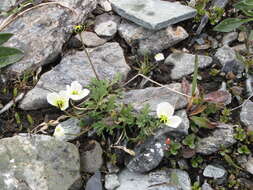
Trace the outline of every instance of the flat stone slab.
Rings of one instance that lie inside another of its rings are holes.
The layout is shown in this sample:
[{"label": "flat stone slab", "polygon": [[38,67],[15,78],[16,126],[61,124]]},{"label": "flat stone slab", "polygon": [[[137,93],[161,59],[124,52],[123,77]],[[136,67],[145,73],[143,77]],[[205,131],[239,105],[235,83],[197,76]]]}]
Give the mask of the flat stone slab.
[{"label": "flat stone slab", "polygon": [[81,179],[80,172],[80,161],[78,149],[73,144],[57,140],[51,136],[41,135],[19,134],[21,135],[8,138],[4,138],[0,140],[0,189],[3,190],[36,190],[68,190]]},{"label": "flat stone slab", "polygon": [[[84,51],[74,51],[63,57],[60,64],[56,66],[50,71],[43,74],[40,79],[35,88],[28,92],[23,100],[19,107],[25,110],[34,110],[51,106],[47,102],[46,97],[48,93],[54,91],[58,92],[61,90],[65,90],[67,85],[71,84],[71,82],[76,81],[86,87],[95,76],[89,63]],[[122,48],[120,47],[118,43],[107,43],[102,46],[96,48],[88,49],[91,59],[100,78],[110,80],[114,79],[120,73],[123,81],[125,79],[130,69],[125,60]]]},{"label": "flat stone slab", "polygon": [[182,5],[178,2],[174,3],[165,1],[157,0],[111,0],[113,10],[123,17],[145,28],[153,30],[158,30],[187,19],[194,17],[196,14],[196,10],[190,7]]}]

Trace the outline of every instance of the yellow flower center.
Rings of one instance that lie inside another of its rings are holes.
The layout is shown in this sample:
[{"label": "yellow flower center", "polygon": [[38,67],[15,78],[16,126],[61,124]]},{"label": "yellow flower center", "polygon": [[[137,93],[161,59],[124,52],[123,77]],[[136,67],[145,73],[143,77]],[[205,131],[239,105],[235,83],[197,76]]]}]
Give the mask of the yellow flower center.
[{"label": "yellow flower center", "polygon": [[78,95],[79,94],[77,90],[73,90],[72,93],[72,95]]},{"label": "yellow flower center", "polygon": [[64,105],[64,101],[62,100],[57,100],[56,104],[58,108],[62,108]]},{"label": "yellow flower center", "polygon": [[168,118],[166,115],[161,115],[160,117],[160,121],[163,123],[167,123],[169,119]]}]

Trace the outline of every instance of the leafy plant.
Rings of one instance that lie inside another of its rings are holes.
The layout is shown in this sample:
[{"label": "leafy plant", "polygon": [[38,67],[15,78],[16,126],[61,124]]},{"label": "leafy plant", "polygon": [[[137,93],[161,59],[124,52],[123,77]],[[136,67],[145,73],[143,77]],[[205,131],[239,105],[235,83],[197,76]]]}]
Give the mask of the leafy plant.
[{"label": "leafy plant", "polygon": [[4,43],[8,41],[13,35],[14,34],[8,33],[0,33],[0,69],[16,62],[20,60],[23,56],[23,52],[21,50],[14,48],[6,47],[2,46],[3,44]]},{"label": "leafy plant", "polygon": [[153,63],[152,65],[150,58],[148,57],[150,56],[144,55],[142,59],[143,60],[136,60],[136,65],[138,65],[133,67],[133,68],[138,71],[139,74],[147,75],[156,67]]},{"label": "leafy plant", "polygon": [[200,164],[204,163],[203,162],[203,158],[202,157],[198,155],[198,156],[193,157],[191,160],[191,164],[193,168],[198,168]]},{"label": "leafy plant", "polygon": [[192,186],[192,190],[201,190],[200,183],[196,181],[197,182],[194,182]]},{"label": "leafy plant", "polygon": [[240,141],[244,141],[247,137],[247,135],[244,129],[240,127],[237,127],[235,130],[235,136],[234,134],[235,139],[236,139]]},{"label": "leafy plant", "polygon": [[191,134],[187,136],[186,136],[184,140],[182,141],[184,145],[185,145],[192,149],[195,149],[196,145],[196,141],[197,139],[195,134]]},{"label": "leafy plant", "polygon": [[241,146],[237,149],[237,152],[240,154],[247,154],[247,155],[251,153],[251,152],[247,146],[248,145],[243,145]]},{"label": "leafy plant", "polygon": [[180,145],[182,144],[172,141],[169,148],[169,153],[173,155],[177,155],[182,146]]}]

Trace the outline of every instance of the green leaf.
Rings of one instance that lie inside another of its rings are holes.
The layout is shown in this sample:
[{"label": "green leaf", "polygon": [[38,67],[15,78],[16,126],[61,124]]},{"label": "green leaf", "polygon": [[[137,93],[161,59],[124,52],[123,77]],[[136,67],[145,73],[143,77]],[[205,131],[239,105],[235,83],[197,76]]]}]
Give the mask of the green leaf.
[{"label": "green leaf", "polygon": [[6,66],[14,63],[20,60],[23,56],[23,52],[20,50],[15,48],[5,47],[0,46],[0,68],[2,68]]},{"label": "green leaf", "polygon": [[209,120],[207,118],[195,116],[192,116],[191,119],[198,127],[207,128],[208,128]]},{"label": "green leaf", "polygon": [[1,45],[10,39],[13,35],[14,34],[8,33],[0,33],[0,45]]},{"label": "green leaf", "polygon": [[245,19],[231,18],[230,18],[223,20],[223,21],[214,27],[215,32],[216,31],[223,32],[230,32],[236,29],[242,25],[243,24],[248,22],[253,21],[253,18]]},{"label": "green leaf", "polygon": [[198,58],[197,54],[196,56],[195,54],[195,59],[194,72],[192,84],[192,96],[196,95],[195,94],[195,93],[197,86],[197,82],[198,68],[199,63]]},{"label": "green leaf", "polygon": [[248,10],[253,9],[253,1],[251,0],[245,0],[241,1],[235,4],[234,7],[241,10],[244,9],[244,10],[247,9]]}]

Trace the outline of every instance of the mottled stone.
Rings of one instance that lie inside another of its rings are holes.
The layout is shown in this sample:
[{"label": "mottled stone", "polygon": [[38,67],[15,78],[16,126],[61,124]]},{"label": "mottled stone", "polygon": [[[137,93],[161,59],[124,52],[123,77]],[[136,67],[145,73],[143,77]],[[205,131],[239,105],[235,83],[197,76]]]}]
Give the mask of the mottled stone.
[{"label": "mottled stone", "polygon": [[99,143],[95,141],[92,141],[92,145],[93,147],[91,149],[80,153],[81,171],[90,173],[94,173],[100,169],[103,163],[103,159],[102,157],[103,151]]},{"label": "mottled stone", "polygon": [[163,50],[168,48],[180,42],[188,37],[188,33],[185,30],[185,29],[179,26],[174,27],[172,26],[168,26],[167,28],[157,31],[148,30],[133,23],[123,20],[120,25],[118,30],[121,37],[124,38],[128,45],[129,45],[136,51],[141,54],[154,54],[159,53]]},{"label": "mottled stone", "polygon": [[164,152],[166,148],[165,140],[166,139],[162,137],[159,139],[155,139],[151,137],[148,139],[143,143],[137,146],[134,150],[134,151],[136,155],[127,160],[126,163],[127,168],[132,172],[136,172],[141,173],[148,172],[157,167],[162,160],[164,156]]},{"label": "mottled stone", "polygon": [[178,117],[182,118],[182,123],[176,128],[169,127],[165,125],[161,126],[155,133],[155,138],[158,138],[165,135],[166,136],[181,137],[188,135],[189,123],[189,121],[186,110],[179,110],[181,111],[177,111],[175,115],[180,116]]},{"label": "mottled stone", "polygon": [[0,140],[0,184],[1,190],[23,189],[40,190],[50,189],[59,190],[69,190],[81,178],[80,173],[80,165],[78,149],[72,144],[57,140],[53,137],[42,135],[37,135],[21,134],[21,135],[8,138],[4,138]]},{"label": "mottled stone", "polygon": [[166,1],[156,0],[145,0],[147,1],[139,0],[111,0],[112,4],[113,10],[123,17],[145,28],[153,30],[158,30],[187,19],[194,17],[196,14],[196,10],[190,7],[181,5],[180,3],[174,3]]},{"label": "mottled stone", "polygon": [[200,139],[197,144],[196,152],[199,153],[206,155],[209,155],[218,151],[223,147],[227,148],[237,142],[236,141],[234,138],[234,130],[232,125],[224,124],[220,124],[220,125],[216,127],[216,128],[212,133],[211,135],[205,138]]},{"label": "mottled stone", "polygon": [[101,174],[98,170],[88,181],[86,185],[85,190],[103,190],[103,188],[101,180]]},{"label": "mottled stone", "polygon": [[244,69],[244,65],[236,58],[236,52],[231,48],[227,46],[222,46],[224,47],[219,48],[216,53],[215,56],[219,61],[223,67],[222,70],[224,72],[229,73],[227,72],[232,72],[236,74],[240,74],[242,73]]},{"label": "mottled stone", "polygon": [[0,7],[0,11],[8,11],[8,9],[15,5],[16,1],[17,0],[1,0]]},{"label": "mottled stone", "polygon": [[209,166],[205,167],[203,174],[206,177],[215,178],[213,179],[223,178],[226,174],[227,172],[226,171],[222,166],[208,165]]},{"label": "mottled stone", "polygon": [[253,175],[253,157],[251,157],[251,159],[250,157],[245,165],[245,169],[250,173]]},{"label": "mottled stone", "polygon": [[121,18],[115,15],[110,15],[106,13],[103,14],[98,16],[97,15],[95,22],[95,27],[94,29],[97,35],[107,37],[112,37],[116,34]]},{"label": "mottled stone", "polygon": [[91,11],[95,9],[97,2],[96,0],[60,0],[55,0],[57,3],[49,3],[26,12],[26,13],[11,22],[2,32],[9,32],[15,35],[6,43],[3,45],[13,47],[20,48],[25,54],[24,58],[16,63],[9,66],[4,70],[7,75],[12,74],[20,75],[29,70],[33,70],[43,65],[51,63],[57,59],[61,53],[63,44],[69,40],[73,31],[73,26],[79,23],[83,23],[86,17]]},{"label": "mottled stone", "polygon": [[153,190],[191,190],[191,182],[188,174],[184,171],[176,169],[163,170],[147,173],[149,174],[143,174],[133,173],[126,169],[119,174],[120,185],[121,184],[116,190],[148,190],[146,189]]},{"label": "mottled stone", "polygon": [[[195,59],[195,55],[191,54],[183,53],[172,53],[166,58],[165,63],[174,65],[173,69],[171,71],[171,77],[174,81],[175,80],[179,79],[194,72]],[[199,68],[202,69],[206,67],[211,65],[212,61],[213,61],[211,57],[202,55],[198,55],[198,58]]]},{"label": "mottled stone", "polygon": [[201,190],[213,190],[213,188],[206,182],[201,186]]},{"label": "mottled stone", "polygon": [[237,40],[238,36],[238,32],[232,32],[225,34],[222,40],[222,44],[225,45],[229,45],[236,40]]},{"label": "mottled stone", "polygon": [[[83,43],[88,47],[96,47],[102,45],[106,43],[106,40],[99,37],[94,32],[90,32],[84,31],[81,33],[82,40],[83,38]],[[77,39],[80,40],[81,40],[79,36],[80,35],[77,35]]]},{"label": "mottled stone", "polygon": [[[169,89],[161,87],[147,87],[149,88],[141,89],[131,90],[127,92],[123,93],[122,100],[120,100],[122,103],[127,104],[131,104],[136,111],[140,111],[144,106],[148,104],[150,107],[150,114],[152,115],[156,115],[156,109],[158,104],[162,102],[168,102],[172,105],[174,105],[176,110],[186,107],[187,103],[187,98],[184,96],[171,91]],[[177,91],[182,93],[182,87],[180,83],[173,83],[165,86],[169,88]]]},{"label": "mottled stone", "polygon": [[[52,91],[56,91],[65,90],[67,85],[76,80],[84,86],[87,86],[90,82],[92,78],[96,78],[89,63],[84,51],[75,51],[63,57],[60,64],[59,64],[50,71],[43,74],[40,79],[35,88],[29,91],[21,103],[19,108],[26,110],[33,110],[42,108],[49,107],[46,98],[47,94]],[[111,80],[119,74],[121,74],[123,80],[125,79],[130,69],[125,60],[122,48],[120,47],[118,43],[107,43],[102,46],[92,49],[88,49],[91,59],[100,78],[100,79],[104,79]]]},{"label": "mottled stone", "polygon": [[112,10],[111,2],[108,0],[98,0],[98,4],[104,9],[104,11],[108,12]]},{"label": "mottled stone", "polygon": [[115,174],[109,174],[105,175],[105,188],[108,190],[113,190],[121,185],[120,184],[120,183],[117,175]]},{"label": "mottled stone", "polygon": [[253,131],[253,102],[249,100],[250,101],[245,102],[243,105],[240,115],[240,119],[242,123],[246,126],[247,126],[247,127],[249,131]]}]

